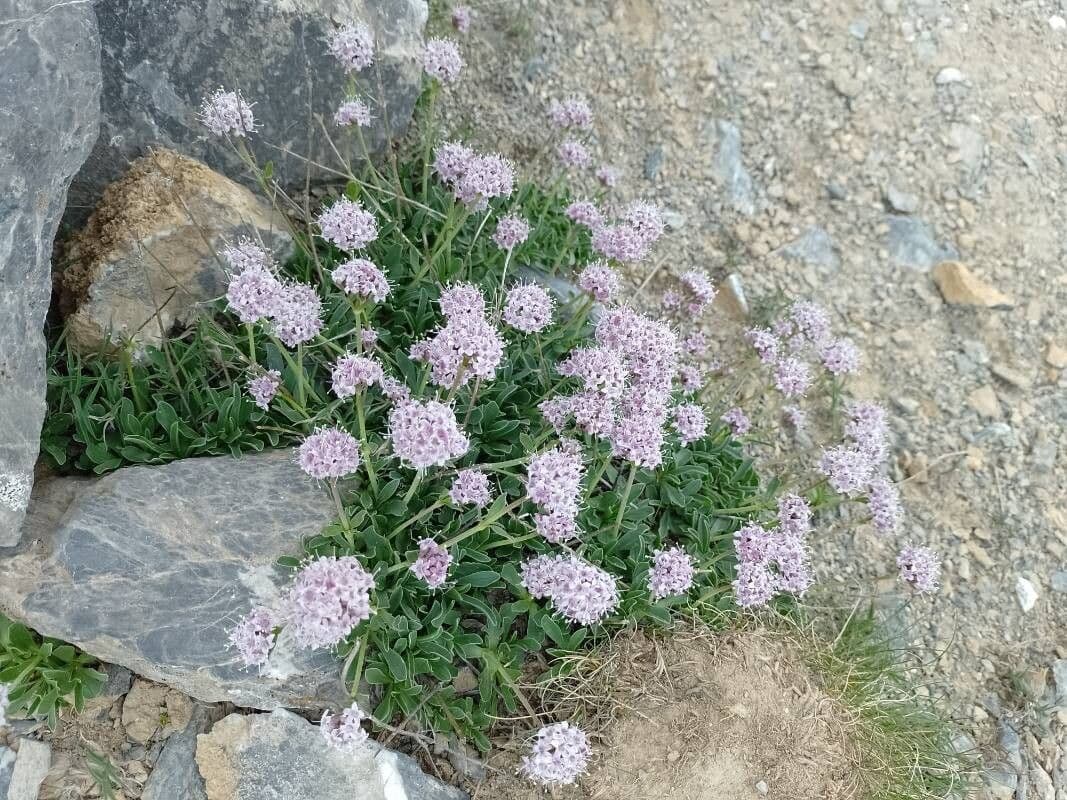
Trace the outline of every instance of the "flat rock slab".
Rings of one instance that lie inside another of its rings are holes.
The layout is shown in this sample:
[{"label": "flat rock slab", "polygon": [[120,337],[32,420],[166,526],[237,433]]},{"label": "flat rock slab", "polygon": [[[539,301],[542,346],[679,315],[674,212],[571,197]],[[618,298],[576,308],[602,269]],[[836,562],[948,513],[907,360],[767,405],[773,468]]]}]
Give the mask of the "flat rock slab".
[{"label": "flat rock slab", "polygon": [[886,243],[891,261],[899,266],[922,271],[928,270],[940,262],[958,259],[958,252],[950,245],[938,242],[929,226],[921,220],[910,216],[888,215],[887,220],[889,229]]},{"label": "flat rock slab", "polygon": [[275,564],[280,555],[300,553],[301,538],[319,532],[334,516],[326,491],[306,478],[294,462],[292,451],[276,451],[235,460],[229,457],[188,459],[157,467],[129,467],[95,480],[61,479],[44,482],[33,495],[23,548],[0,558],[0,609],[41,632],[73,643],[105,661],[115,663],[206,702],[230,701],[240,706],[268,709],[282,706],[320,709],[344,701],[335,657],[327,651],[299,651],[283,636],[262,675],[241,665],[226,641],[231,627],[253,604],[275,605],[290,576]]},{"label": "flat rock slab", "polygon": [[271,713],[246,716],[233,714],[216,723],[210,732],[197,737],[196,762],[205,782],[207,800],[309,800],[464,800],[468,795],[424,774],[410,757],[370,743],[353,753],[341,753],[324,742],[317,727],[290,712],[280,709]]},{"label": "flat rock slab", "polygon": [[30,493],[45,407],[45,344],[43,327],[51,292],[50,264],[53,242],[66,202],[68,186],[89,153],[98,134],[101,81],[99,39],[91,4],[48,0],[3,0],[0,4],[0,138],[0,322],[0,476],[0,547],[16,544]]}]

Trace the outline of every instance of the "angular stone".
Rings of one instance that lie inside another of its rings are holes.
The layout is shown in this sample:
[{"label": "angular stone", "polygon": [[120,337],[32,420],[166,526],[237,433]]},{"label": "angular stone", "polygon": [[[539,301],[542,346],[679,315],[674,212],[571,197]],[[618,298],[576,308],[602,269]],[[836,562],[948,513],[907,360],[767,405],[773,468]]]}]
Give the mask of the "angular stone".
[{"label": "angular stone", "polygon": [[1053,342],[1049,342],[1045,352],[1045,362],[1050,366],[1059,369],[1067,368],[1067,348],[1060,346]]},{"label": "angular stone", "polygon": [[196,761],[205,783],[208,800],[233,800],[237,798],[271,798],[275,800],[402,800],[463,800],[467,795],[424,774],[410,757],[381,747],[371,742],[351,755],[326,746],[316,726],[285,710],[279,709],[271,713],[245,716],[233,714],[216,723],[210,732],[197,737]]},{"label": "angular stone", "polygon": [[[247,170],[227,142],[207,136],[197,117],[203,98],[221,86],[241,90],[253,107],[258,129],[248,142],[260,165],[272,160],[276,179],[289,188],[302,188],[310,165],[312,182],[335,178],[314,164],[337,167],[336,155],[313,115],[322,115],[327,132],[344,153],[347,140],[332,123],[333,113],[346,94],[348,77],[326,48],[327,37],[337,23],[353,20],[366,22],[377,35],[377,63],[356,77],[360,91],[369,97],[374,111],[372,127],[364,131],[369,149],[375,152],[406,129],[422,82],[418,57],[428,12],[426,0],[274,0],[270,3],[236,0],[97,0],[94,4],[103,40],[103,120],[95,149],[72,188],[72,205],[92,208],[105,188],[150,146],[164,146],[205,162],[211,167],[253,185]],[[76,225],[85,217],[72,208],[71,222]]]},{"label": "angular stone", "polygon": [[226,244],[247,237],[270,248],[283,260],[290,241],[284,219],[273,211],[264,199],[201,163],[162,148],[135,162],[120,180],[109,186],[85,228],[70,244],[63,280],[63,304],[68,311],[68,341],[78,349],[90,352],[131,340],[137,345],[158,345],[177,321],[190,321],[205,303],[225,293],[228,282],[225,266],[218,254]]},{"label": "angular stone", "polygon": [[743,162],[740,131],[734,124],[724,120],[717,120],[714,127],[715,151],[713,158],[713,169],[715,175],[721,183],[729,206],[743,215],[750,216],[755,213],[755,195],[753,181]]},{"label": "angular stone", "polygon": [[17,755],[7,791],[6,800],[37,800],[40,787],[49,769],[51,762],[51,747],[47,742],[24,738],[20,740]]},{"label": "angular stone", "polygon": [[943,261],[935,266],[932,273],[933,278],[944,300],[949,304],[990,308],[1003,308],[1010,307],[1015,303],[1012,299],[997,289],[978,278],[962,263],[955,261]]},{"label": "angular stone", "polygon": [[900,266],[924,271],[943,261],[952,260],[958,256],[953,247],[936,242],[928,226],[921,220],[911,216],[887,215],[888,229],[887,246],[892,262]]},{"label": "angular stone", "polygon": [[141,800],[206,800],[204,781],[197,768],[195,758],[197,736],[207,730],[210,723],[210,715],[207,708],[198,704],[194,709],[190,720],[184,729],[169,737],[141,793]]},{"label": "angular stone", "polygon": [[53,242],[66,202],[69,183],[84,161],[98,135],[101,77],[97,24],[90,4],[45,0],[1,0],[0,13],[0,140],[4,143],[0,158],[0,301],[0,386],[0,546],[16,545],[29,496],[45,410],[45,345],[43,327],[51,292],[50,262]]},{"label": "angular stone", "polygon": [[0,798],[7,798],[8,792],[11,782],[17,756],[14,750],[5,746],[0,746]]},{"label": "angular stone", "polygon": [[269,709],[278,706],[320,708],[344,700],[335,657],[327,651],[301,651],[283,634],[262,674],[243,667],[227,642],[229,628],[255,604],[275,605],[291,576],[275,564],[279,555],[300,553],[301,538],[319,532],[334,516],[328,496],[294,465],[292,451],[277,451],[234,459],[227,457],[188,459],[157,467],[129,467],[92,481],[60,479],[43,482],[36,492],[27,521],[27,539],[17,552],[0,559],[0,609],[46,635],[70,641],[93,655],[207,702],[229,701],[238,705]]},{"label": "angular stone", "polygon": [[970,407],[982,417],[991,419],[995,419],[1001,417],[1001,407],[995,391],[992,386],[986,385],[974,390],[968,395],[967,402]]},{"label": "angular stone", "polygon": [[128,739],[143,745],[155,738],[165,739],[176,730],[184,729],[192,718],[193,706],[188,697],[180,692],[162,685],[138,679],[123,700],[121,721]]},{"label": "angular stone", "polygon": [[780,255],[815,266],[833,269],[837,269],[840,262],[834,243],[829,233],[823,228],[816,226],[811,226],[799,238],[776,251]]},{"label": "angular stone", "polygon": [[747,318],[750,313],[750,308],[742,279],[738,273],[730,273],[720,284],[715,298],[712,305],[714,311],[720,311],[733,318],[739,320]]}]

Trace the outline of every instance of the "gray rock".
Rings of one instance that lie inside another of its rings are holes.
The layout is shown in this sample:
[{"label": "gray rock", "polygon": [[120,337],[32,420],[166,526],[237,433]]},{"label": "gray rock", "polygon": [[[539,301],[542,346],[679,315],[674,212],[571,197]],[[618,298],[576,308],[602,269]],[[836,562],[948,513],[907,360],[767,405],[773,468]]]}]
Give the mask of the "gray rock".
[{"label": "gray rock", "polygon": [[958,68],[950,67],[943,67],[937,74],[935,78],[935,83],[939,85],[945,85],[964,82],[966,80],[965,76]]},{"label": "gray rock", "polygon": [[742,160],[741,135],[736,125],[724,120],[717,120],[714,125],[715,153],[713,160],[714,174],[722,184],[728,205],[742,214],[749,216],[755,213],[755,194],[753,181]]},{"label": "gray rock", "polygon": [[159,345],[176,321],[190,322],[206,303],[224,294],[228,283],[226,266],[218,254],[225,246],[247,237],[271,249],[283,262],[292,243],[284,220],[264,198],[198,162],[162,148],[135,162],[121,179],[109,186],[84,230],[72,240],[64,273],[64,306],[68,309],[67,327],[68,343],[84,352],[93,352],[129,341],[136,346]]},{"label": "gray rock", "polygon": [[[370,25],[377,36],[377,64],[358,75],[359,89],[373,100],[375,122],[366,134],[368,146],[375,151],[406,128],[422,81],[417,57],[428,12],[425,0],[291,0],[251,3],[246,0],[97,0],[95,6],[103,39],[103,118],[97,146],[72,187],[72,205],[91,209],[105,188],[151,145],[162,145],[203,161],[223,173],[252,181],[227,143],[208,137],[196,118],[203,99],[219,87],[240,89],[253,107],[259,129],[249,142],[260,164],[273,160],[276,177],[287,186],[303,185],[308,161],[335,166],[337,161],[324,134],[311,115],[322,115],[332,138],[338,131],[329,121],[345,93],[347,76],[326,49],[326,39],[334,24],[356,19]],[[71,221],[78,223],[85,216],[72,209]],[[329,175],[313,167],[312,180]]]},{"label": "gray rock", "polygon": [[276,800],[385,800],[395,798],[418,800],[463,800],[467,794],[425,775],[410,757],[381,747],[371,742],[353,753],[344,753],[324,745],[317,727],[288,711],[279,708],[271,713],[246,716],[233,714],[216,723],[210,732],[197,737],[196,759],[209,798],[272,798]]},{"label": "gray rock", "polygon": [[11,782],[17,756],[14,750],[5,746],[0,746],[0,798],[6,798]]},{"label": "gray rock", "polygon": [[142,791],[141,800],[206,800],[204,781],[197,768],[195,760],[197,736],[207,730],[211,721],[208,708],[197,704],[189,724],[181,731],[173,734],[167,739],[162,751]]},{"label": "gray rock", "polygon": [[658,175],[662,167],[664,160],[664,151],[663,146],[656,144],[646,155],[643,169],[645,178],[650,181],[655,179]]},{"label": "gray rock", "polygon": [[1052,667],[1053,678],[1056,691],[1056,704],[1067,708],[1067,659],[1059,659],[1053,662]]},{"label": "gray rock", "polygon": [[16,545],[30,493],[45,407],[45,343],[42,330],[51,292],[50,258],[54,238],[65,206],[70,180],[82,165],[98,133],[101,78],[98,33],[90,4],[49,0],[1,0],[0,9],[0,139],[4,144],[0,157],[0,313],[0,505],[0,546]]},{"label": "gray rock", "polygon": [[47,742],[23,738],[20,742],[5,800],[37,800],[40,787],[50,767],[51,761],[51,748]]},{"label": "gray rock", "polygon": [[850,23],[848,30],[849,30],[850,35],[859,40],[864,40],[869,32],[870,24],[866,19],[860,18]]},{"label": "gray rock", "polygon": [[892,183],[887,186],[885,193],[885,199],[891,210],[903,214],[913,214],[917,212],[919,207],[919,199],[917,195],[905,191]]},{"label": "gray rock", "polygon": [[1013,768],[1007,765],[1001,764],[986,769],[984,776],[988,796],[994,800],[1012,800],[1019,782],[1018,776]]},{"label": "gray rock", "polygon": [[848,193],[844,185],[835,181],[831,181],[826,184],[825,187],[828,197],[832,200],[843,201],[847,199]]},{"label": "gray rock", "polygon": [[980,169],[984,157],[985,145],[985,138],[979,131],[961,123],[953,123],[950,127],[948,133],[948,143],[958,151],[961,163],[971,172],[976,172]]},{"label": "gray rock", "polygon": [[1052,590],[1058,593],[1067,593],[1067,571],[1058,571],[1053,573],[1050,581]]},{"label": "gray rock", "polygon": [[887,246],[891,260],[896,265],[923,271],[928,270],[940,262],[958,259],[959,254],[951,245],[943,244],[936,241],[929,227],[921,220],[913,217],[893,215],[888,215],[887,220],[889,227]]},{"label": "gray rock", "polygon": [[780,255],[815,266],[833,269],[838,269],[840,262],[833,240],[826,230],[817,226],[811,226],[799,238],[776,251]]},{"label": "gray rock", "polygon": [[120,664],[149,679],[165,683],[200,700],[269,709],[278,706],[323,708],[342,697],[335,658],[329,653],[300,651],[283,635],[262,675],[243,667],[227,643],[228,630],[253,604],[275,605],[289,578],[275,563],[280,554],[299,554],[301,537],[314,534],[334,517],[326,493],[301,474],[290,451],[276,451],[235,460],[229,457],[188,459],[157,467],[128,467],[94,481],[79,481],[72,490],[66,478],[44,482],[36,492],[28,517],[27,540],[19,551],[0,560],[0,609],[41,632],[73,643],[105,661]]},{"label": "gray rock", "polygon": [[1023,765],[1022,748],[1022,743],[1019,735],[1013,727],[1002,721],[998,726],[998,744],[1009,764],[1017,771],[1021,770]]}]

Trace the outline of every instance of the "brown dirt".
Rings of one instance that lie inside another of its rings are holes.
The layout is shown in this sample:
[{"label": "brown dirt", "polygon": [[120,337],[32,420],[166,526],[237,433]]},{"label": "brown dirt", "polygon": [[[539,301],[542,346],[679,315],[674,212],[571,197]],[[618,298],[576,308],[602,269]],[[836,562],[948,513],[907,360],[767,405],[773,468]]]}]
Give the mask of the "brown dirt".
[{"label": "brown dirt", "polygon": [[[847,721],[785,640],[766,634],[711,635],[679,634],[667,641],[653,641],[640,634],[623,639],[579,666],[584,679],[556,686],[551,693],[573,707],[575,702],[586,714],[585,726],[595,737],[596,763],[579,785],[557,790],[551,797],[644,800],[758,800],[762,797],[794,800],[850,798],[860,794],[852,779],[853,748],[846,734]],[[474,800],[531,800],[546,793],[512,776],[521,746],[490,763],[502,771],[471,793]]]}]

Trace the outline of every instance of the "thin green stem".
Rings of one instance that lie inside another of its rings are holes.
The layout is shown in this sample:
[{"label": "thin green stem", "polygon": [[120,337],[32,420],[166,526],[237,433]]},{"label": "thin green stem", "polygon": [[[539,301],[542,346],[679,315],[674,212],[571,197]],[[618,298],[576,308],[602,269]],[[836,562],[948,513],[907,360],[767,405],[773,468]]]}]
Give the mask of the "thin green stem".
[{"label": "thin green stem", "polygon": [[341,523],[346,535],[350,548],[354,548],[354,533],[351,526],[351,522],[341,500],[337,485],[337,479],[331,479],[328,483],[331,495]]},{"label": "thin green stem", "polygon": [[367,470],[368,478],[372,489],[377,495],[378,489],[378,483],[374,464],[370,454],[366,428],[366,424],[364,404],[364,393],[362,389],[355,395],[355,402],[360,440],[360,447],[363,454],[363,459]]},{"label": "thin green stem", "polygon": [[613,528],[613,538],[617,539],[632,490],[638,468],[635,462],[631,467],[626,486],[621,499],[618,513]]},{"label": "thin green stem", "polygon": [[404,530],[420,521],[431,514],[446,503],[447,497],[443,496],[431,505],[417,513],[395,528],[388,534],[388,538],[392,538]]},{"label": "thin green stem", "polygon": [[254,338],[254,329],[252,323],[246,323],[247,340],[249,348],[249,360],[251,364],[256,364],[256,356]]},{"label": "thin green stem", "polygon": [[421,469],[417,470],[414,479],[403,499],[403,503],[406,505],[410,502],[415,492],[421,483],[425,472],[424,470]]}]

